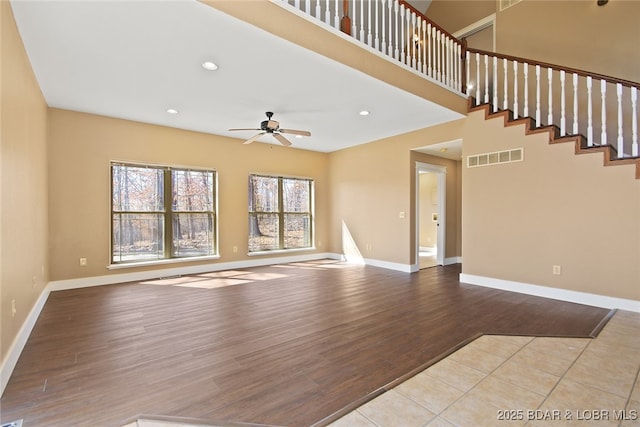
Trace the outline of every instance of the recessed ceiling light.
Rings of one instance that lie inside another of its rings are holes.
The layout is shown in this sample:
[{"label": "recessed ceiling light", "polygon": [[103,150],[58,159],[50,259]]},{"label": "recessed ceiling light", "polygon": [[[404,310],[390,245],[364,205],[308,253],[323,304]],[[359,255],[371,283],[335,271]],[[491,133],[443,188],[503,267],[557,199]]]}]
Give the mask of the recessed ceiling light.
[{"label": "recessed ceiling light", "polygon": [[207,70],[212,71],[214,71],[218,69],[219,68],[218,65],[211,61],[206,61],[202,63],[202,67]]},{"label": "recessed ceiling light", "polygon": [[173,114],[174,115],[179,113],[177,109],[171,108],[169,108],[165,111],[169,114]]},{"label": "recessed ceiling light", "polygon": [[359,112],[359,115],[363,116],[367,116],[371,113],[370,112],[366,110],[363,110]]}]

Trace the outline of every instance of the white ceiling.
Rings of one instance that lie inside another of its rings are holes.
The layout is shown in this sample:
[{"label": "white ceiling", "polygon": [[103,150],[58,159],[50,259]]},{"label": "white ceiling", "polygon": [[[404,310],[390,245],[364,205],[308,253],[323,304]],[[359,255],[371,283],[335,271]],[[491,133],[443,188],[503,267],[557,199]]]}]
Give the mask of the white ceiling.
[{"label": "white ceiling", "polygon": [[[48,106],[245,139],[257,132],[228,132],[228,128],[255,128],[265,118],[264,111],[272,111],[283,128],[310,130],[313,136],[292,140],[294,147],[329,152],[460,118],[458,114],[291,43],[194,0],[156,1],[64,1],[54,0],[38,1],[12,0],[11,4],[23,42]],[[207,59],[220,65],[217,71],[206,71],[200,66]],[[357,114],[364,108],[372,113],[364,118]],[[276,143],[268,135],[258,141]],[[165,111],[174,107],[180,114],[172,115]]]}]

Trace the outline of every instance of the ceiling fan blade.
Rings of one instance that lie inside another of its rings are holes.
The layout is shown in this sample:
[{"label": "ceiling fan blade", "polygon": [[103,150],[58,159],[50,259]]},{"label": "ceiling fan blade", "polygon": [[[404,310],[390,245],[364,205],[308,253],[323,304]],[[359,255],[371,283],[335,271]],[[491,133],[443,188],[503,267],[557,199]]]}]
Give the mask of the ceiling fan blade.
[{"label": "ceiling fan blade", "polygon": [[284,133],[297,135],[306,136],[311,136],[311,133],[308,131],[299,130],[291,129],[279,129],[279,132]]},{"label": "ceiling fan blade", "polygon": [[262,129],[250,128],[230,128],[232,129],[228,129],[228,131],[259,131]]},{"label": "ceiling fan blade", "polygon": [[262,132],[260,133],[255,135],[249,139],[244,142],[243,144],[249,144],[253,142],[259,138],[267,133],[268,132]]},{"label": "ceiling fan blade", "polygon": [[276,138],[281,144],[285,146],[289,146],[293,144],[287,139],[285,137],[278,133],[273,133],[274,138]]}]

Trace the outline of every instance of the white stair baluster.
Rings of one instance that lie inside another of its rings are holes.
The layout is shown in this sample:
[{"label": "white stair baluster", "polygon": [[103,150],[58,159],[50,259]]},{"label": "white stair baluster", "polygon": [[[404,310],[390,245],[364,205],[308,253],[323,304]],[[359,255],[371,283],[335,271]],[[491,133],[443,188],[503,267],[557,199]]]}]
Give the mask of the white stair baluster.
[{"label": "white stair baluster", "polygon": [[594,145],[593,134],[593,113],[592,90],[592,77],[588,75],[586,80],[587,86],[587,94],[588,102],[587,109],[588,107],[587,122],[587,145],[590,147]]},{"label": "white stair baluster", "polygon": [[540,65],[536,65],[536,127],[541,127],[541,100],[540,71],[541,73]]},{"label": "white stair baluster", "polygon": [[357,10],[357,5],[356,0],[353,0],[353,7],[351,8],[352,14],[352,23],[351,36],[355,38],[357,38]]},{"label": "white stair baluster", "polygon": [[622,99],[622,84],[617,82],[616,86],[617,94],[618,122],[617,135],[618,133],[617,142],[618,158],[625,157],[624,149],[623,128],[623,122]]},{"label": "white stair baluster", "polygon": [[320,0],[316,0],[315,15],[316,18],[320,20],[322,19],[321,13],[321,9]]},{"label": "white stair baluster", "polygon": [[326,24],[331,25],[331,18],[330,5],[330,1],[328,0],[326,0],[326,7],[324,19]]},{"label": "white stair baluster", "polygon": [[394,59],[398,60],[399,58],[399,47],[398,42],[399,36],[398,31],[399,33],[399,20],[400,22],[398,11],[399,13],[399,5],[398,0],[394,0],[394,18],[395,26],[394,49]]},{"label": "white stair baluster", "polygon": [[493,91],[492,108],[493,112],[497,112],[498,108],[498,85],[497,62],[497,57],[493,55]]},{"label": "white stair baluster", "polygon": [[311,15],[311,0],[306,0],[305,3],[305,12],[310,15]]},{"label": "white stair baluster", "polygon": [[573,124],[572,135],[579,135],[578,118],[578,74],[573,72]]},{"label": "white stair baluster", "polygon": [[489,82],[488,61],[489,63],[488,55],[484,54],[484,65],[485,77],[484,88],[485,92],[484,97],[484,103],[487,104],[489,103]]},{"label": "white stair baluster", "polygon": [[440,62],[439,60],[440,79],[439,79],[442,83],[446,82],[446,43],[446,35],[440,31],[440,43],[439,50]]},{"label": "white stair baluster", "polygon": [[457,84],[456,86],[458,91],[462,93],[462,83],[463,69],[464,65],[462,61],[462,45],[456,42],[456,64],[457,62],[456,71],[456,79]]},{"label": "white stair baluster", "polygon": [[421,19],[422,23],[422,42],[421,46],[422,54],[422,73],[427,74],[428,76],[427,65],[427,47],[428,43],[427,34],[428,34],[427,27],[427,22]]},{"label": "white stair baluster", "polygon": [[443,81],[446,85],[450,85],[450,40],[444,33],[443,36]]},{"label": "white stair baluster", "polygon": [[394,18],[393,11],[393,4],[395,0],[388,0],[388,12],[389,16],[388,31],[389,31],[388,36],[388,43],[389,47],[388,54],[389,57],[393,57],[394,48],[393,33]]},{"label": "white stair baluster", "polygon": [[413,32],[411,24],[411,10],[407,8],[405,17],[406,21],[406,63],[408,66],[412,66],[412,49],[414,49],[413,44]]},{"label": "white stair baluster", "polygon": [[636,87],[631,87],[632,124],[632,156],[639,156],[638,137],[637,107],[638,96]]},{"label": "white stair baluster", "polygon": [[476,66],[476,105],[478,105],[482,102],[480,100],[481,90],[480,69],[480,54],[476,52],[475,56],[476,62],[475,60]]},{"label": "white stair baluster", "polygon": [[364,25],[365,21],[364,16],[364,1],[360,0],[360,23],[359,28],[360,26],[359,40],[364,43],[365,37]]},{"label": "white stair baluster", "polygon": [[416,51],[416,44],[418,43],[419,37],[417,37],[418,32],[416,32],[416,14],[412,10],[411,15],[411,31],[408,38],[411,44],[411,67],[415,69],[416,67],[416,61],[418,53]]},{"label": "white stair baluster", "polygon": [[466,74],[465,73],[466,78],[465,83],[466,81],[466,92],[467,96],[471,96],[471,85],[470,80],[471,76],[470,73],[470,69],[471,55],[467,53],[465,60],[465,64]]},{"label": "white stair baluster", "polygon": [[553,76],[553,69],[548,67],[548,112],[547,125],[552,125],[554,124],[553,115],[553,92],[552,88]]},{"label": "white stair baluster", "polygon": [[565,87],[565,70],[560,70],[561,94],[561,107],[560,130],[560,135],[565,137],[566,133],[566,110]]},{"label": "white stair baluster", "polygon": [[401,24],[400,31],[400,56],[399,58],[400,62],[405,63],[406,60],[405,55],[405,45],[406,41],[405,37],[406,33],[405,28],[405,12],[406,12],[404,4],[400,4],[400,26]]},{"label": "white stair baluster", "polygon": [[416,15],[416,35],[414,40],[414,44],[416,47],[416,69],[420,72],[424,73],[423,69],[422,47],[421,38],[423,25],[422,27],[423,20],[420,17]]},{"label": "white stair baluster", "polygon": [[367,11],[368,15],[367,38],[367,43],[369,46],[373,46],[372,25],[372,8],[370,0],[368,3]]},{"label": "white stair baluster", "polygon": [[523,65],[524,79],[524,99],[523,116],[525,117],[529,117],[529,99],[528,94],[529,90],[528,85],[528,75],[529,67],[528,63],[524,63]]},{"label": "white stair baluster", "polygon": [[518,73],[518,62],[514,60],[513,64],[514,78],[514,84],[513,95],[514,99],[513,104],[513,115],[514,119],[518,119],[519,115],[518,94],[518,82],[519,78]]},{"label": "white stair baluster", "polygon": [[381,24],[382,46],[381,50],[383,54],[388,54],[388,46],[386,41],[385,20],[385,2],[388,0],[381,0],[381,12],[382,10],[381,16],[382,16],[381,20],[382,26]]},{"label": "white stair baluster", "polygon": [[434,65],[436,72],[436,80],[442,81],[442,35],[439,30],[436,30],[436,61]]},{"label": "white stair baluster", "polygon": [[449,36],[447,39],[448,47],[447,52],[448,58],[448,67],[447,74],[448,76],[447,81],[449,86],[453,88],[454,84],[454,47],[453,41]]},{"label": "white stair baluster", "polygon": [[606,81],[602,78],[600,88],[601,86],[601,100],[602,104],[601,115],[601,145],[607,145],[607,140],[606,117]]},{"label": "white stair baluster", "polygon": [[503,110],[508,110],[508,62],[506,58],[503,58]]},{"label": "white stair baluster", "polygon": [[[380,50],[379,26],[379,2],[378,0],[374,0],[375,4],[375,37],[374,46],[376,50]],[[382,18],[383,24],[381,25],[384,25],[384,18]],[[383,5],[384,5],[384,1],[383,0]]]},{"label": "white stair baluster", "polygon": [[334,20],[334,28],[338,29],[339,31],[340,27],[339,6],[339,0],[335,0]]},{"label": "white stair baluster", "polygon": [[427,24],[427,36],[424,41],[426,45],[427,52],[426,53],[426,61],[427,67],[426,72],[429,77],[433,77],[432,58],[432,42],[433,38],[432,33],[432,26],[429,21]]},{"label": "white stair baluster", "polygon": [[300,10],[300,0],[295,0],[294,3],[295,8],[299,10]]}]

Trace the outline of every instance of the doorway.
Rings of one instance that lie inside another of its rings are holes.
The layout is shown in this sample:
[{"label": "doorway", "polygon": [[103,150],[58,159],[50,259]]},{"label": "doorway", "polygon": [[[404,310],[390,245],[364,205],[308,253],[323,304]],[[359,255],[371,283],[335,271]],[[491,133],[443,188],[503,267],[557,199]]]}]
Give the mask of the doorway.
[{"label": "doorway", "polygon": [[446,167],[416,162],[416,237],[416,263],[418,269],[422,269],[445,264],[445,241],[446,183]]}]

